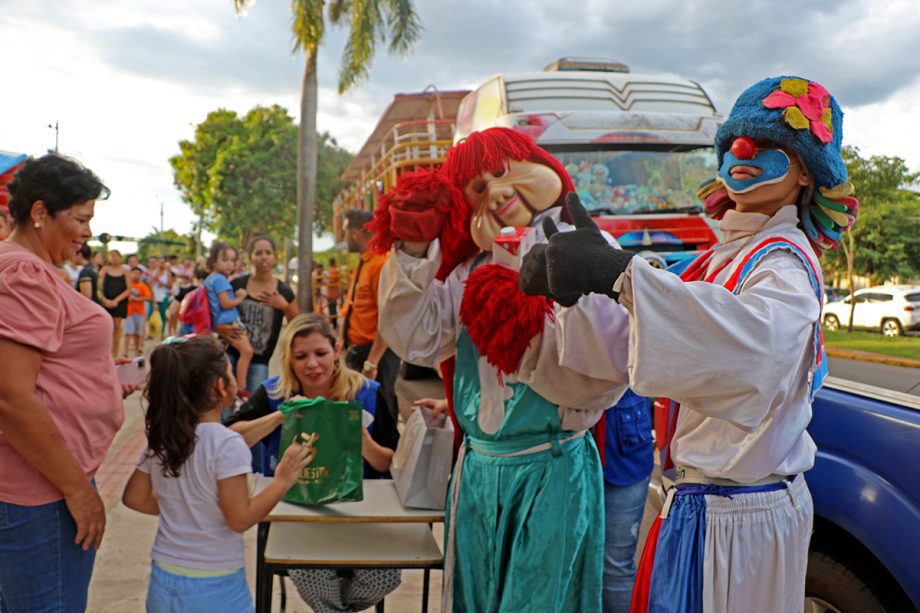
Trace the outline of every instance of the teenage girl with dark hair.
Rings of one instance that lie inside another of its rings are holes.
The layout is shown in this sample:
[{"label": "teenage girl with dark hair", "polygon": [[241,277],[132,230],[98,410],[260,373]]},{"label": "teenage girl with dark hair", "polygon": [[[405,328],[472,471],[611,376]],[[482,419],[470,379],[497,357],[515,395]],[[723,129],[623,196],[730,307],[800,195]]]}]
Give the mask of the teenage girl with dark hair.
[{"label": "teenage girl with dark hair", "polygon": [[161,517],[151,556],[153,560],[146,605],[148,611],[218,610],[229,613],[254,609],[245,574],[243,532],[263,518],[273,508],[316,454],[310,444],[291,444],[276,467],[274,480],[261,492],[250,499],[247,481],[252,457],[243,437],[220,424],[220,412],[236,396],[236,382],[220,343],[208,336],[167,341],[151,354],[151,372],[145,396],[149,404],[145,418],[148,445],[126,487],[122,500],[129,509]]},{"label": "teenage girl with dark hair", "polygon": [[130,294],[124,268],[122,266],[122,255],[118,250],[113,249],[108,252],[108,264],[101,269],[99,274],[98,289],[99,295],[102,305],[113,319],[113,334],[112,355],[117,356],[123,330],[123,321],[127,314],[128,298]]},{"label": "teenage girl with dark hair", "polygon": [[[247,391],[254,392],[268,377],[268,366],[279,338],[284,319],[291,320],[299,313],[299,307],[292,289],[288,284],[276,278],[273,273],[277,261],[275,242],[267,235],[254,235],[247,245],[251,272],[237,276],[230,283],[235,290],[246,290],[246,296],[237,308],[253,349],[253,356],[247,373]],[[232,360],[236,360],[240,354],[232,347],[228,352]]]}]

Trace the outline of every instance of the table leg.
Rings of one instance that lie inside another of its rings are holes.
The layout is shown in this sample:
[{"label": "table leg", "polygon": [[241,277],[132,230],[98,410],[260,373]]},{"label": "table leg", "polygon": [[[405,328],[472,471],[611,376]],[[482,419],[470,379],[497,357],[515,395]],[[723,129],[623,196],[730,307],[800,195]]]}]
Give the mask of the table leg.
[{"label": "table leg", "polygon": [[259,522],[257,532],[257,555],[256,578],[256,613],[269,613],[271,609],[271,605],[272,577],[265,567],[264,557],[270,525],[270,522]]},{"label": "table leg", "polygon": [[426,568],[424,570],[423,588],[422,603],[422,613],[427,613],[428,607],[429,594],[430,580],[430,569]]}]

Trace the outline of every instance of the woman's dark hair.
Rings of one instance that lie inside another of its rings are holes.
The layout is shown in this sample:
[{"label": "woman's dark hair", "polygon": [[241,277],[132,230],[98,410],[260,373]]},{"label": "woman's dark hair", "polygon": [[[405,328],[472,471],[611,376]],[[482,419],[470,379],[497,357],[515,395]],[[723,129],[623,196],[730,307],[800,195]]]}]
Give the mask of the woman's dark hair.
[{"label": "woman's dark hair", "polygon": [[361,209],[347,209],[345,215],[349,229],[357,229],[369,234],[371,232],[365,227],[373,218],[373,213],[369,211]]},{"label": "woman's dark hair", "polygon": [[262,234],[257,234],[252,236],[247,244],[247,248],[246,250],[250,257],[251,257],[255,248],[256,243],[260,241],[266,241],[271,245],[273,253],[277,253],[277,249],[274,240],[270,237],[266,235]]},{"label": "woman's dark hair", "polygon": [[228,382],[227,369],[228,361],[223,348],[217,340],[203,335],[179,342],[161,344],[150,355],[151,370],[145,392],[145,397],[148,403],[145,420],[149,451],[161,463],[163,476],[178,477],[181,468],[193,451],[196,441],[196,427],[202,414],[213,408],[218,400],[212,394],[214,383],[219,377]]},{"label": "woman's dark hair", "polygon": [[232,250],[236,253],[238,253],[236,248],[225,242],[221,241],[215,241],[211,246],[206,263],[207,270],[213,272],[216,263],[221,253],[226,250]]},{"label": "woman's dark hair", "polygon": [[52,152],[39,158],[32,158],[26,161],[7,187],[10,193],[9,208],[11,216],[15,225],[23,224],[28,221],[33,205],[36,201],[42,200],[52,218],[59,212],[83,202],[108,198],[110,191],[94,173],[75,160]]},{"label": "woman's dark hair", "polygon": [[78,251],[85,260],[89,261],[92,257],[92,251],[88,244],[84,243]]}]

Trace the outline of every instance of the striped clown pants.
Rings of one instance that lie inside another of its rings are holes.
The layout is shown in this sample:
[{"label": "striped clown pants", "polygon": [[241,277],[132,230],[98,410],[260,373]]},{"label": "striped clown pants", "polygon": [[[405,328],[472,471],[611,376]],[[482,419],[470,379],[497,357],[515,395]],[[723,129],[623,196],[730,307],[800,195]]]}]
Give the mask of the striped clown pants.
[{"label": "striped clown pants", "polygon": [[669,500],[650,530],[637,574],[631,609],[632,613],[688,612],[699,613],[768,613],[801,611],[803,607],[808,550],[813,520],[813,505],[805,480],[800,474],[792,480],[753,486],[728,486],[679,483],[669,493]]}]

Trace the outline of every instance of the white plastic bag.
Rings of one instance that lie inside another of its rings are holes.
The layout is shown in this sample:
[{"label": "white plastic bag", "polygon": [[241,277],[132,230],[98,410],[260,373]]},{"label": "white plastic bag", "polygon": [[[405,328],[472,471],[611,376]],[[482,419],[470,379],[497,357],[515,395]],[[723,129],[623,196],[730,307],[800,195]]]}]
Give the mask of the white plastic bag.
[{"label": "white plastic bag", "polygon": [[404,506],[409,507],[442,510],[444,509],[452,465],[454,432],[452,422],[443,414],[436,418],[432,416],[431,410],[423,407],[418,407],[411,415],[401,436],[391,464],[390,470],[400,499]]}]

